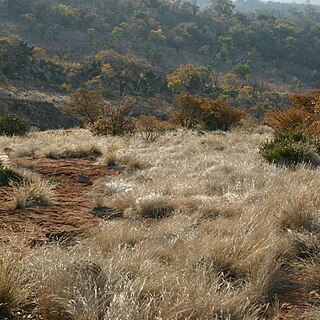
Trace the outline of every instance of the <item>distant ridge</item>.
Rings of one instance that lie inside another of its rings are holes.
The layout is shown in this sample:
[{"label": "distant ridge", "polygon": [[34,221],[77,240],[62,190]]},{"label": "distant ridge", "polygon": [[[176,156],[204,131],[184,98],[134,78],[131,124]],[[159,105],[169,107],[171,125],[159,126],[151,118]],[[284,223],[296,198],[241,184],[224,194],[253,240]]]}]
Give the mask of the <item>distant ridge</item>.
[{"label": "distant ridge", "polygon": [[[280,0],[278,1],[260,1],[264,3],[270,2],[286,4],[304,4],[307,2],[303,0],[291,0],[293,1],[287,0]],[[211,2],[211,0],[198,0],[197,2],[199,6],[203,8],[209,6]],[[316,5],[320,5],[320,0],[310,0],[310,4]],[[250,1],[240,1],[243,2],[247,2],[249,3],[254,2],[249,0]],[[190,0],[190,2],[194,2],[191,0]],[[235,2],[237,2],[236,0]]]}]

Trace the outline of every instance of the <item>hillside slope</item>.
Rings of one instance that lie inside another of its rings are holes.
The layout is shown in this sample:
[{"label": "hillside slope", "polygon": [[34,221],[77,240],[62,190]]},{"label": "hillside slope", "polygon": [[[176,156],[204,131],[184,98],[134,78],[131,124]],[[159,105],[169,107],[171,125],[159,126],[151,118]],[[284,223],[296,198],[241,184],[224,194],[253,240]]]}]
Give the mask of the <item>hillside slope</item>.
[{"label": "hillside slope", "polygon": [[[135,115],[146,111],[165,117],[176,95],[182,92],[222,99],[234,106],[248,110],[254,117],[261,119],[265,110],[283,108],[289,105],[285,95],[289,92],[300,92],[320,87],[320,63],[318,57],[320,46],[320,14],[317,7],[307,5],[305,10],[272,11],[267,8],[248,13],[233,11],[227,0],[225,6],[199,9],[194,2],[157,0],[151,1],[120,0],[116,2],[109,0],[62,0],[39,1],[33,0],[1,0],[0,8],[0,83],[56,95],[58,100],[61,95],[66,96],[80,87],[103,92],[104,98],[110,101],[117,101],[125,96],[130,96],[138,101]],[[60,118],[51,128],[63,125]]]}]

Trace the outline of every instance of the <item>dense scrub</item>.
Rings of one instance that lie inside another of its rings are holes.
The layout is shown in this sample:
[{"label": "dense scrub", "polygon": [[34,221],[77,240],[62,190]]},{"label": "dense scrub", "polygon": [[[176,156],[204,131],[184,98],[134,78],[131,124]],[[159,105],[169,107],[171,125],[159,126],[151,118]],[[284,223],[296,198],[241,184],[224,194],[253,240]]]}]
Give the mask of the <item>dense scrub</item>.
[{"label": "dense scrub", "polygon": [[159,0],[150,2],[140,1],[76,1],[72,0],[43,2],[20,0],[11,1],[1,0],[0,5],[0,81],[6,83],[11,81],[22,86],[41,85],[62,93],[70,93],[81,87],[102,91],[106,99],[118,100],[127,95],[141,98],[148,104],[156,105],[165,99],[168,104],[172,102],[174,94],[183,92],[195,95],[207,96],[213,99],[219,98],[233,106],[249,110],[254,117],[261,119],[265,111],[287,107],[288,103],[285,91],[302,91],[304,86],[318,87],[319,78],[319,8],[310,4],[285,12],[258,11],[253,13],[237,12],[230,1],[212,1],[212,6],[200,9],[196,2]]}]

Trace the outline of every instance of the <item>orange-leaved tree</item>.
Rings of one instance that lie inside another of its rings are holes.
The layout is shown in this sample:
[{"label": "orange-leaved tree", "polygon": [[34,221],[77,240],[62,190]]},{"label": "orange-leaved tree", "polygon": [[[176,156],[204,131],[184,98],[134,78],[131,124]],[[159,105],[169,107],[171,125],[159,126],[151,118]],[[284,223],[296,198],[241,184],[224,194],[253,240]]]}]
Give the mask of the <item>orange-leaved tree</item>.
[{"label": "orange-leaved tree", "polygon": [[219,99],[216,99],[211,102],[209,106],[209,113],[205,120],[207,130],[221,130],[226,131],[239,126],[243,123],[242,122],[247,116],[245,111],[233,107],[224,102]]},{"label": "orange-leaved tree", "polygon": [[196,97],[188,94],[183,94],[175,97],[175,102],[177,109],[172,113],[171,117],[171,121],[175,124],[179,126],[184,127],[188,129],[193,129],[199,127],[204,127],[204,119],[207,113],[207,105],[211,99],[207,98]]},{"label": "orange-leaved tree", "polygon": [[313,90],[308,93],[304,94],[293,94],[288,97],[291,101],[292,105],[288,110],[284,111],[270,111],[266,113],[265,120],[266,124],[273,128],[277,132],[302,131],[308,132],[310,134],[320,135],[320,90]]},{"label": "orange-leaved tree", "polygon": [[171,119],[175,124],[188,128],[188,129],[201,128],[209,130],[229,130],[234,127],[241,125],[242,121],[246,116],[246,113],[242,110],[234,108],[219,99],[215,100],[208,98],[191,96],[193,95],[184,94],[177,97],[175,101],[178,109],[172,114]]},{"label": "orange-leaved tree", "polygon": [[135,122],[135,127],[136,129],[140,134],[143,139],[148,142],[152,142],[154,141],[170,127],[167,121],[162,121],[158,120],[155,116],[151,115],[141,115]]},{"label": "orange-leaved tree", "polygon": [[113,105],[109,103],[105,104],[100,110],[100,114],[97,120],[91,125],[90,129],[94,134],[99,135],[111,135],[115,136],[120,135],[134,131],[134,122],[131,114],[133,107],[133,100],[128,98],[124,98],[118,103]]},{"label": "orange-leaved tree", "polygon": [[76,91],[70,94],[70,101],[69,105],[65,109],[65,113],[75,118],[85,125],[91,125],[96,121],[98,117],[103,104],[102,91],[95,91],[89,90],[85,88],[78,88]]}]

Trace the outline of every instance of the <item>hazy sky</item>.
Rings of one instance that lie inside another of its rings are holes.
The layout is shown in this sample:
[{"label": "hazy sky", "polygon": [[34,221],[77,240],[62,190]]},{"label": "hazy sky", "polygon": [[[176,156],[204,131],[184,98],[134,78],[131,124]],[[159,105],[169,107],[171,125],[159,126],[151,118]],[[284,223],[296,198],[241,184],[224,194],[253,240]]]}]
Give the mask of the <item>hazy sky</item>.
[{"label": "hazy sky", "polygon": [[[277,1],[272,1],[275,2],[290,3],[304,3],[307,1],[301,0],[297,0],[293,1],[293,0],[292,1],[288,0],[281,0]],[[310,3],[313,4],[320,4],[320,0],[310,0]]]}]

